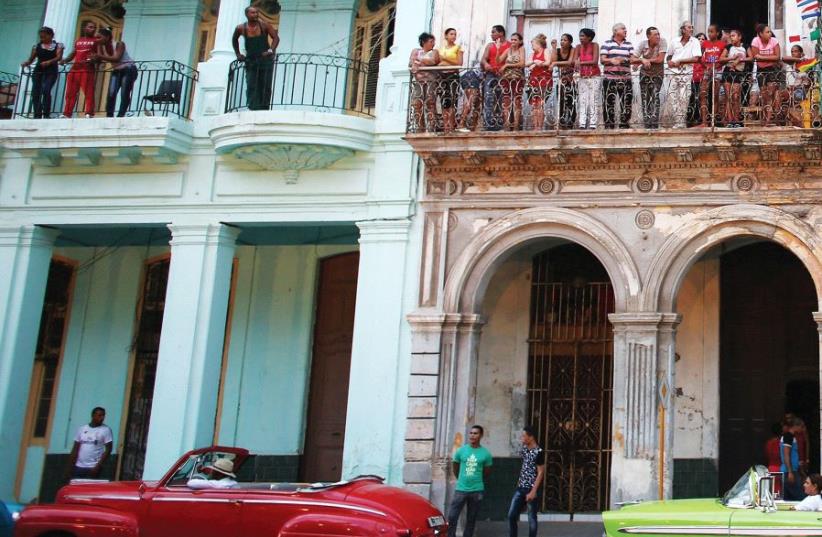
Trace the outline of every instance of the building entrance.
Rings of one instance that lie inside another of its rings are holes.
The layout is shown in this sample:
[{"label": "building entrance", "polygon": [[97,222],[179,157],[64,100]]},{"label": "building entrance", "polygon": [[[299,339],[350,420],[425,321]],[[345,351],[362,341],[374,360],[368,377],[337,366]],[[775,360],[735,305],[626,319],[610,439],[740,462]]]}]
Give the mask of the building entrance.
[{"label": "building entrance", "polygon": [[[768,4],[768,0],[750,0],[746,1],[732,0],[710,0],[710,17],[707,23],[716,23],[720,28],[739,29],[743,32],[744,42],[749,45],[755,34],[755,26],[760,23],[770,24]],[[708,28],[700,28],[696,31],[704,31]]]},{"label": "building entrance", "polygon": [[540,444],[546,449],[546,466],[541,507],[543,511],[567,513],[598,512],[608,508],[611,449],[611,420],[613,369],[613,330],[608,318],[615,305],[612,285],[604,268],[592,254],[578,245],[562,245],[536,255],[533,261],[528,369],[528,421],[537,428]]},{"label": "building entrance", "polygon": [[815,287],[808,271],[797,257],[777,244],[762,242],[737,248],[722,255],[720,259],[720,386],[719,490],[726,490],[748,466],[764,462],[764,447],[774,423],[779,422],[785,413],[793,413],[806,422],[810,444],[811,471],[818,471],[819,454],[819,348],[817,327],[812,315],[817,308]]}]

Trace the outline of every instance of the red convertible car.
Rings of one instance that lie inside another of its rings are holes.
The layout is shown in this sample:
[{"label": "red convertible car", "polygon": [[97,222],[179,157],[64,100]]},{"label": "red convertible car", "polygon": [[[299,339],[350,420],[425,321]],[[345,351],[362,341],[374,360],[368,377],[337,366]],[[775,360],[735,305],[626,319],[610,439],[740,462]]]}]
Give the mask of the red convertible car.
[{"label": "red convertible car", "polygon": [[312,484],[243,482],[240,476],[235,488],[193,490],[187,486],[188,480],[219,459],[231,460],[235,472],[242,476],[242,465],[250,455],[245,449],[215,446],[192,451],[184,455],[160,481],[108,482],[74,482],[59,491],[55,504],[29,506],[22,512],[15,526],[15,537],[97,537],[106,536],[129,537],[236,537],[381,536],[434,536],[445,532],[446,525],[442,515],[432,504],[416,494],[383,484],[380,477],[364,476],[341,482]]}]

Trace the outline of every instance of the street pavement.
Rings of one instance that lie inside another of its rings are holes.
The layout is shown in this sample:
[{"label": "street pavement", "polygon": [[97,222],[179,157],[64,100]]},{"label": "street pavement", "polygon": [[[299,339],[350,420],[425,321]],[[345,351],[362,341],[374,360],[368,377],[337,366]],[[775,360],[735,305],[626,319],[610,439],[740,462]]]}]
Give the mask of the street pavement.
[{"label": "street pavement", "polygon": [[[538,537],[602,537],[604,530],[601,522],[592,523],[590,522],[539,522]],[[487,522],[478,522],[475,533],[475,537],[506,537],[508,534],[508,529],[507,522]],[[528,533],[527,523],[520,522],[518,534],[523,537],[527,537]]]}]

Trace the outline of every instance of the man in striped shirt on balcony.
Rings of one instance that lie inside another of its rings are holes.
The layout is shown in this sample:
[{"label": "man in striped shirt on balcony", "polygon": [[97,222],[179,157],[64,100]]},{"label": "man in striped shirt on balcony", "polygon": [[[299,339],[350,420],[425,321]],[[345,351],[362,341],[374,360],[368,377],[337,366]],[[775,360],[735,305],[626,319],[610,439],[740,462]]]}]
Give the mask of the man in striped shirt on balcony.
[{"label": "man in striped shirt on balcony", "polygon": [[616,127],[616,107],[618,102],[620,107],[619,116],[619,128],[628,128],[631,115],[633,96],[631,77],[631,58],[634,53],[634,48],[631,42],[627,40],[627,29],[623,23],[618,23],[613,26],[613,38],[605,41],[600,50],[600,60],[604,67],[603,95],[605,128],[612,129]]}]

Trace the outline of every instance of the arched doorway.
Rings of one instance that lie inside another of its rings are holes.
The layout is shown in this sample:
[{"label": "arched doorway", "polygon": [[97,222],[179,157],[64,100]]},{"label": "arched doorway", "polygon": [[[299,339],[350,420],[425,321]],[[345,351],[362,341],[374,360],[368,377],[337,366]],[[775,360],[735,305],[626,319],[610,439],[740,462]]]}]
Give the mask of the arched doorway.
[{"label": "arched doorway", "polygon": [[605,268],[590,252],[575,244],[565,244],[541,252],[533,257],[527,387],[528,399],[527,422],[536,428],[540,442],[546,452],[546,468],[541,507],[543,511],[564,513],[597,512],[607,509],[609,504],[609,479],[611,452],[611,421],[613,378],[613,329],[607,316],[615,311],[613,288]]},{"label": "arched doorway", "polygon": [[677,333],[676,400],[673,497],[711,496],[726,490],[750,464],[765,464],[765,443],[771,435],[771,427],[789,412],[801,417],[807,424],[811,441],[809,457],[814,468],[819,466],[819,347],[817,327],[812,314],[819,308],[814,282],[804,263],[793,253],[781,245],[765,238],[748,236],[734,236],[708,249],[688,270],[677,293],[676,308],[683,318]]},{"label": "arched doorway", "polygon": [[607,316],[615,310],[614,290],[607,272],[601,262],[586,248],[570,241],[543,238],[517,248],[495,270],[482,297],[481,314],[484,322],[477,352],[474,422],[485,426],[486,434],[483,442],[495,457],[495,468],[487,487],[482,515],[495,518],[506,511],[519,468],[520,432],[525,425],[533,426],[546,453],[546,471],[540,508],[544,512],[567,515],[608,509],[610,476],[613,366],[613,330]]}]

